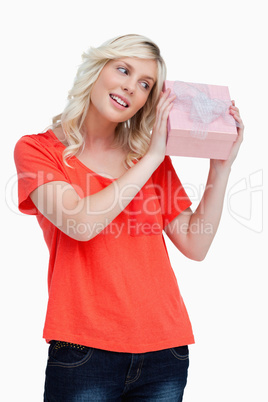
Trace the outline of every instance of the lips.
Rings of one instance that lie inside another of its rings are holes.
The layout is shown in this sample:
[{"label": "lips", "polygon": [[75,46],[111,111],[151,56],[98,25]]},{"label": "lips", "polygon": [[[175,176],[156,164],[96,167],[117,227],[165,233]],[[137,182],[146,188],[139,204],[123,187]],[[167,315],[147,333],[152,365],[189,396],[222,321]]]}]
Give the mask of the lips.
[{"label": "lips", "polygon": [[124,97],[120,95],[112,93],[109,96],[120,105],[126,108],[130,106],[130,102]]}]

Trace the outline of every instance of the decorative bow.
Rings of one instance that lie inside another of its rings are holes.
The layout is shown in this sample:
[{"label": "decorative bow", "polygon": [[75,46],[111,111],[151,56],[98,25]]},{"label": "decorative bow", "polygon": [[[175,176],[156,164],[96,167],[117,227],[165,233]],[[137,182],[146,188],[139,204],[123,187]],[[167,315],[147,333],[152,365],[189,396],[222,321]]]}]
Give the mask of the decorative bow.
[{"label": "decorative bow", "polygon": [[194,123],[191,133],[194,137],[203,138],[207,137],[208,125],[217,119],[221,116],[224,118],[226,117],[226,112],[230,104],[230,101],[226,101],[215,98],[211,98],[208,93],[206,85],[198,85],[203,89],[201,90],[188,83],[180,81],[174,81],[173,90],[176,96],[174,103],[174,107],[189,113],[189,117]]}]

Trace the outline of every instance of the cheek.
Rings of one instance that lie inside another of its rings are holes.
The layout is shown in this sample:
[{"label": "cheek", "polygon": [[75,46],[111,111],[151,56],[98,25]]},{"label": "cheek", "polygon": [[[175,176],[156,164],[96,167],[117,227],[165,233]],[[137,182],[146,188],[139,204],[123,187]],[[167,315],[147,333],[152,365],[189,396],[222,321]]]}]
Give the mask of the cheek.
[{"label": "cheek", "polygon": [[113,87],[117,87],[119,84],[118,77],[108,69],[104,71],[103,71],[100,77],[99,83],[100,89],[108,91],[112,89]]},{"label": "cheek", "polygon": [[91,97],[90,95],[91,101],[97,108],[102,107],[103,103],[104,102],[107,95],[107,90],[104,82],[102,81],[104,80],[97,80],[94,85],[91,91]]},{"label": "cheek", "polygon": [[141,94],[138,100],[137,104],[137,108],[138,110],[142,108],[146,103],[148,99],[149,95],[150,94],[146,95],[148,94]]},{"label": "cheek", "polygon": [[90,103],[94,105],[97,109],[98,108],[99,102],[99,93],[98,89],[94,87],[91,92],[90,99]]}]

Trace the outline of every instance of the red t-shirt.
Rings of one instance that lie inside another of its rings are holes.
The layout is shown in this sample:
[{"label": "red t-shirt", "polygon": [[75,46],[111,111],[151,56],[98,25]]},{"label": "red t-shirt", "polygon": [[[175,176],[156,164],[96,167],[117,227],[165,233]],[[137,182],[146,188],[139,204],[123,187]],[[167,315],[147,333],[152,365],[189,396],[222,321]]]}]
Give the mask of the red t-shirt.
[{"label": "red t-shirt", "polygon": [[[173,168],[170,157],[166,158],[125,210],[95,237],[87,242],[77,241],[65,234],[44,217],[33,204],[29,196],[32,191],[42,184],[53,181],[64,181],[70,183],[82,198],[99,191],[115,180],[98,175],[88,168],[74,156],[68,162],[73,168],[66,166],[62,158],[62,153],[65,147],[49,129],[46,133],[24,136],[17,142],[14,153],[18,176],[19,210],[24,213],[36,215],[50,253],[48,275],[48,283],[49,297],[43,335],[46,340],[60,340],[112,351],[134,353],[144,353],[194,343],[194,339],[190,322],[167,252],[162,232],[163,228],[181,212],[190,206],[191,202],[185,192]],[[83,224],[76,226],[72,221],[69,230],[86,230]]]}]

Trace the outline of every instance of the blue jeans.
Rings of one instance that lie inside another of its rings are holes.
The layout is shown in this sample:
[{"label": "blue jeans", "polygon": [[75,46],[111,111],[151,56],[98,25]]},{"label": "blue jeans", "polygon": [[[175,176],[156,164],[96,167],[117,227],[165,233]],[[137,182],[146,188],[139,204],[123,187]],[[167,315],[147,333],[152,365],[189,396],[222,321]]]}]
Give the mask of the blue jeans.
[{"label": "blue jeans", "polygon": [[189,362],[188,346],[184,346],[141,354],[121,353],[106,351],[60,341],[52,341],[49,350],[49,356],[46,371],[44,402],[100,402],[147,401],[156,402],[160,401],[173,402],[178,402],[182,401],[184,389],[186,385]]}]

